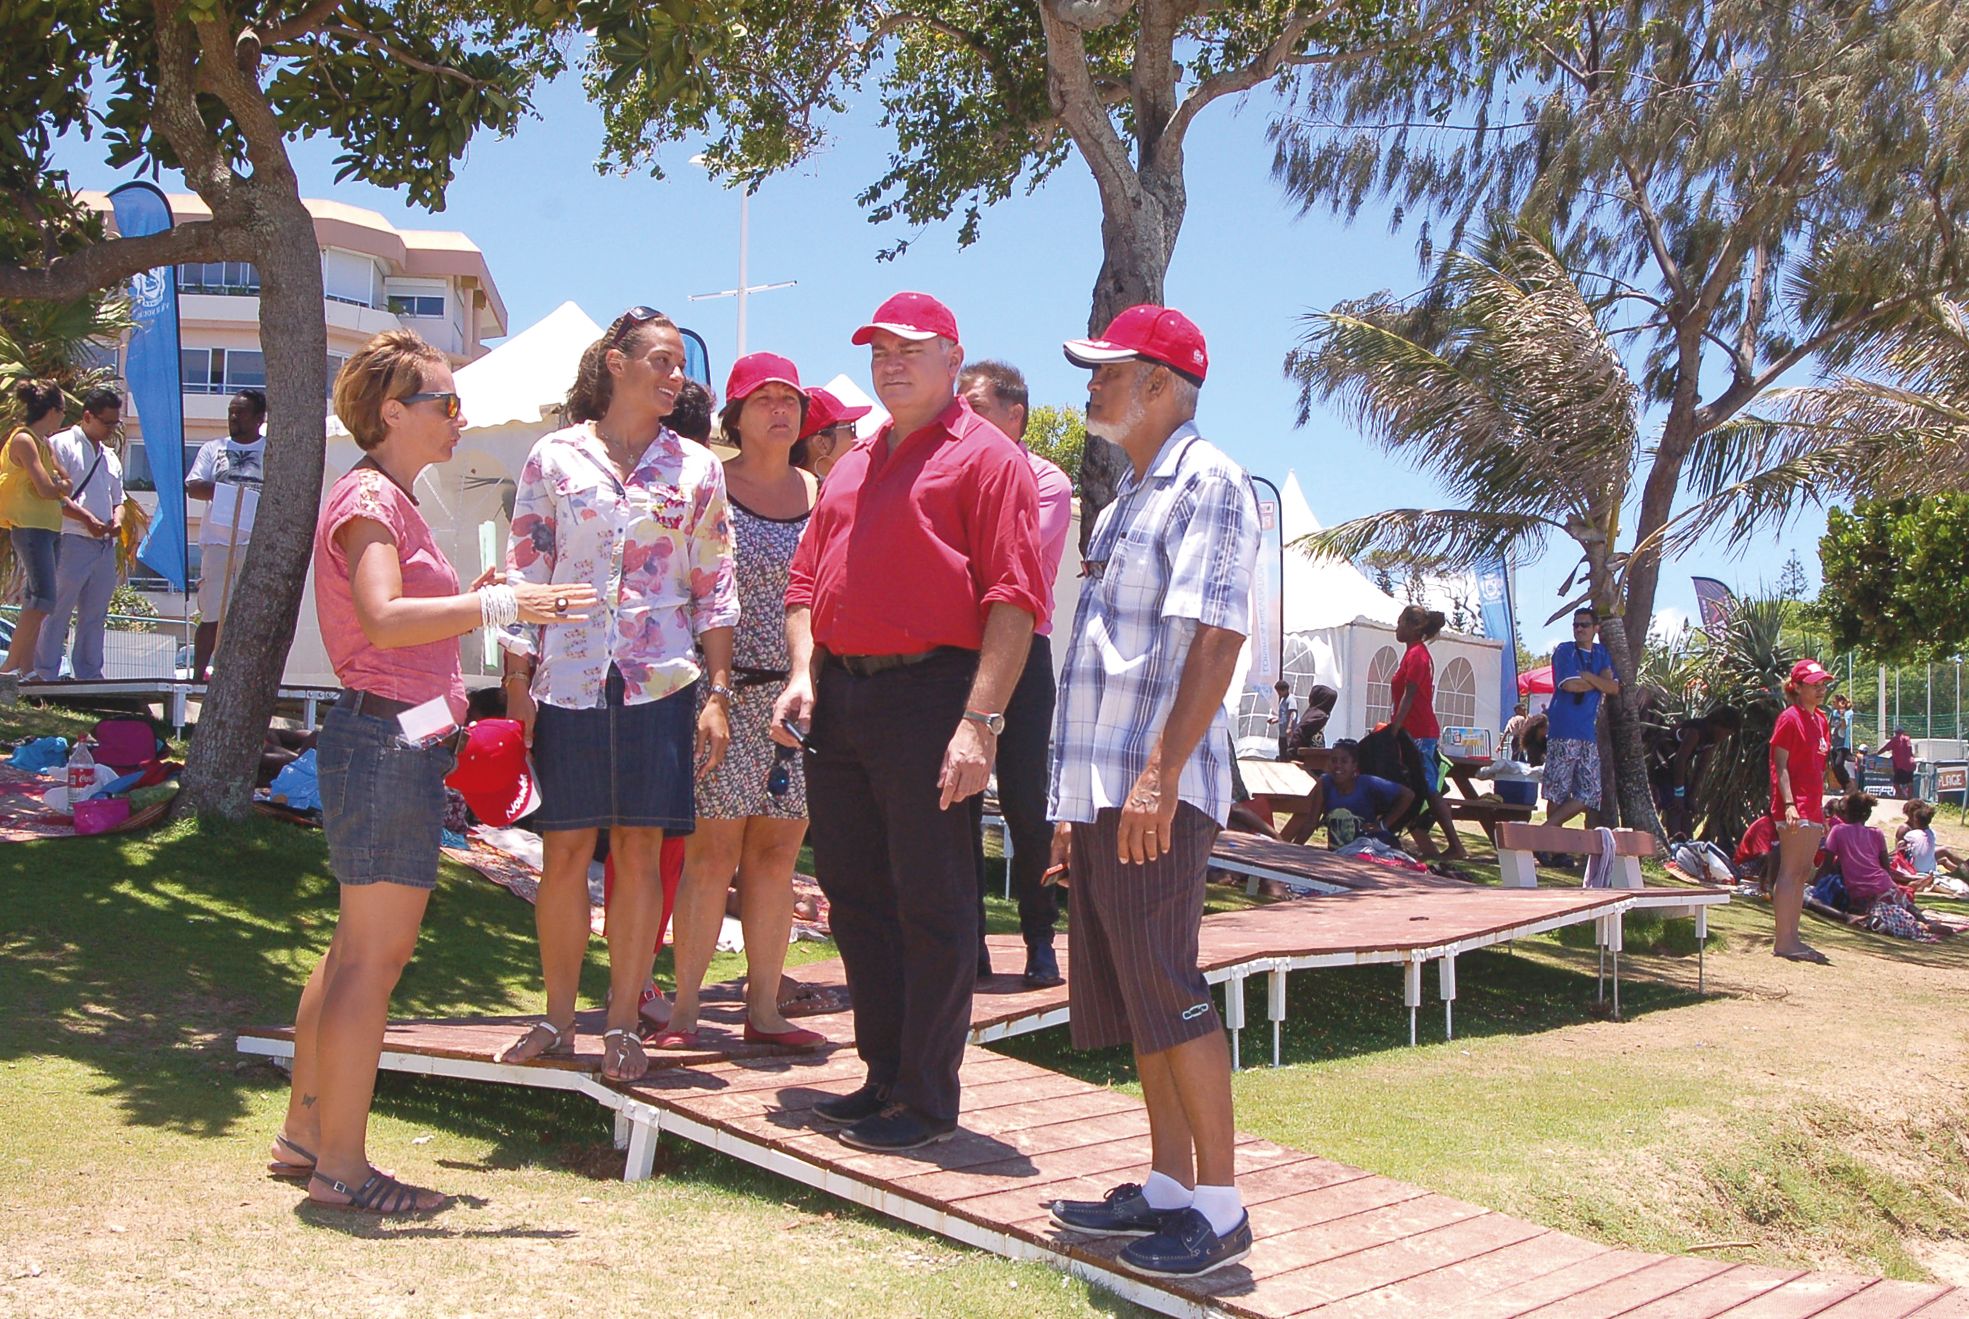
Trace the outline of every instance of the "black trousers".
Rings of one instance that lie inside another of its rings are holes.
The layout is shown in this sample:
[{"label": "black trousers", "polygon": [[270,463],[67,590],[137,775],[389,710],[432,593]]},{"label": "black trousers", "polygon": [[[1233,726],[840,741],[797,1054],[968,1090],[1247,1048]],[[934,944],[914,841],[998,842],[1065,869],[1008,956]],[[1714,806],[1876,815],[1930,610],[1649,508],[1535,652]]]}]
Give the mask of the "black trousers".
[{"label": "black trousers", "polygon": [[813,758],[806,772],[816,878],[830,903],[832,928],[851,988],[857,1049],[874,1082],[892,1087],[892,1097],[933,1120],[948,1121],[958,1117],[960,1067],[970,1020],[979,929],[972,853],[975,835],[971,812],[962,804],[940,810],[938,778],[944,755],[963,713],[976,670],[976,653],[947,650],[924,662],[858,678],[831,661],[822,669],[812,722]]},{"label": "black trousers", "polygon": [[[1029,948],[1051,946],[1058,913],[1058,890],[1041,883],[1051,847],[1052,825],[1046,818],[1049,749],[1056,694],[1049,637],[1034,635],[1024,669],[1005,710],[1005,727],[998,740],[996,763],[998,799],[1012,841],[1011,880],[1019,911],[1022,937]],[[980,938],[984,927],[984,900],[988,886],[982,838],[983,794],[972,801],[976,830],[975,852]]]}]

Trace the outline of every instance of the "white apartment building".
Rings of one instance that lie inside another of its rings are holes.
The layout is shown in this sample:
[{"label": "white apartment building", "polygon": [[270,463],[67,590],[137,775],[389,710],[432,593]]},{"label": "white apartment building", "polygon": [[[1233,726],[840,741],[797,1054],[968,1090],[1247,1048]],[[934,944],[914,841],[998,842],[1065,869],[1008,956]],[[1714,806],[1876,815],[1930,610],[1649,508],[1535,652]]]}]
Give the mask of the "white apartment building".
[{"label": "white apartment building", "polygon": [[[484,354],[484,341],[507,335],[507,311],[480,250],[464,234],[451,231],[398,229],[376,212],[330,200],[308,199],[322,263],[329,385],[347,357],[379,331],[412,328],[460,365]],[[239,388],[267,386],[259,325],[259,273],[250,262],[227,261],[182,265],[178,273],[185,468],[204,441],[225,435],[229,399]],[[156,505],[141,416],[133,402],[126,402],[124,458],[129,489],[150,509]],[[175,219],[180,223],[209,217],[209,209],[197,196],[172,194],[169,199]],[[193,576],[198,572],[199,502],[187,507]],[[166,617],[182,614],[181,599],[172,593],[151,596]],[[84,201],[107,214],[111,209],[105,193],[84,193]]]}]

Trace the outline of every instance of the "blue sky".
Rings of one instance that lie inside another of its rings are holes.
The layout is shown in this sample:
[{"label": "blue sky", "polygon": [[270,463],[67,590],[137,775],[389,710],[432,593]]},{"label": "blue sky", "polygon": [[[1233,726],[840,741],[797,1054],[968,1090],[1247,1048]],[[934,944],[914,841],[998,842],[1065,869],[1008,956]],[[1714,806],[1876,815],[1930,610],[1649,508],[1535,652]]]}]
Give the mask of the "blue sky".
[{"label": "blue sky", "polygon": [[[880,264],[874,254],[908,231],[868,225],[853,198],[883,171],[890,142],[871,103],[835,122],[832,146],[797,171],[769,180],[751,200],[750,281],[797,280],[799,286],[751,298],[747,346],[785,353],[816,383],[843,371],[866,381],[867,354],[848,345],[849,333],[885,295],[903,287],[931,291],[953,306],[969,353],[1008,359],[1026,371],[1038,403],[1081,404],[1086,375],[1063,360],[1059,341],[1083,333],[1100,256],[1098,199],[1084,166],[1072,159],[1034,196],[1016,196],[985,215],[980,242],[959,251],[953,223],[921,232],[901,260]],[[1168,279],[1168,299],[1203,327],[1213,359],[1199,419],[1204,432],[1255,473],[1280,481],[1293,468],[1325,525],[1393,506],[1437,503],[1439,490],[1326,413],[1295,429],[1296,392],[1280,371],[1306,313],[1387,287],[1405,293],[1419,283],[1410,233],[1389,234],[1386,210],[1366,209],[1351,227],[1319,214],[1299,220],[1272,181],[1265,132],[1273,102],[1259,95],[1210,107],[1193,129],[1187,152],[1190,207]],[[563,79],[537,96],[539,115],[510,139],[475,142],[440,215],[411,210],[392,192],[335,182],[334,147],[323,140],[292,145],[304,192],[373,208],[400,226],[464,230],[484,251],[517,331],[569,298],[603,324],[624,307],[644,302],[665,309],[705,335],[720,386],[736,338],[733,301],[687,303],[687,295],[729,288],[736,282],[738,195],[712,184],[678,147],[663,159],[668,178],[602,176],[595,171],[601,120],[573,79]],[[1693,612],[1692,571],[1747,587],[1775,580],[1785,556],[1796,547],[1815,588],[1821,515],[1813,510],[1779,541],[1768,539],[1737,561],[1703,549],[1665,571],[1657,608],[1682,617]],[[1573,558],[1558,550],[1519,570],[1519,615],[1527,643],[1540,650],[1562,638],[1544,624]],[[120,181],[88,143],[68,142],[61,154],[78,187],[109,187]]]}]

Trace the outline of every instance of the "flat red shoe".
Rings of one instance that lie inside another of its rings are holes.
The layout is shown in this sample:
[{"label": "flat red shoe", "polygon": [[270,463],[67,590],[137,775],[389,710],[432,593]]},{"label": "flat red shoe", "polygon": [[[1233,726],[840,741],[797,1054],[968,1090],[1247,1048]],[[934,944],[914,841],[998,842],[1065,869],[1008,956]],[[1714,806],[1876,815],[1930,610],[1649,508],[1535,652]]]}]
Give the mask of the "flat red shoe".
[{"label": "flat red shoe", "polygon": [[780,1032],[770,1032],[758,1029],[747,1021],[743,1034],[744,1041],[803,1051],[817,1049],[827,1044],[827,1038],[818,1032],[796,1027]]},{"label": "flat red shoe", "polygon": [[666,1029],[652,1036],[647,1042],[649,1047],[661,1051],[691,1051],[702,1047],[702,1039],[700,1030],[670,1030]]}]

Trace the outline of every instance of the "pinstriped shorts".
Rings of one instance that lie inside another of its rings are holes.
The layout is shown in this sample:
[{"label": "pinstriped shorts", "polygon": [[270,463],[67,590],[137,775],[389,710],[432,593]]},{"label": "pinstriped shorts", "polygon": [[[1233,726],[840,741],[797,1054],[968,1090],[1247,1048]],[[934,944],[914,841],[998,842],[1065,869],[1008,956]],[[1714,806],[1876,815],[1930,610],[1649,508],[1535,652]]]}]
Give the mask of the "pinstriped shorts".
[{"label": "pinstriped shorts", "polygon": [[1123,865],[1117,858],[1118,809],[1102,809],[1091,824],[1075,824],[1070,889],[1070,961],[1068,970],[1071,1039],[1076,1048],[1095,1049],[1130,1043],[1141,1054],[1158,1053],[1223,1028],[1207,984],[1198,966],[1198,939],[1209,857],[1220,827],[1197,808],[1185,802],[1178,807],[1169,848],[1153,863]]}]

